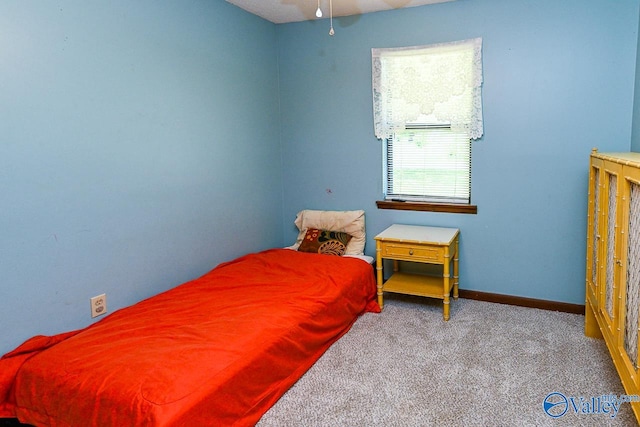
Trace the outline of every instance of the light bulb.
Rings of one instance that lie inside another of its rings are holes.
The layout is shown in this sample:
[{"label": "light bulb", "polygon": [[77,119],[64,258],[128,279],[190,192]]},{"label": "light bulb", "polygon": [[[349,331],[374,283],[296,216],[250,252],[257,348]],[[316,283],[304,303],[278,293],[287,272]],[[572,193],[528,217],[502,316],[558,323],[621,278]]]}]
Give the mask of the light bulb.
[{"label": "light bulb", "polygon": [[330,36],[333,36],[335,33],[334,29],[335,28],[331,27],[329,33]]},{"label": "light bulb", "polygon": [[316,17],[321,18],[322,16],[322,12],[319,6],[318,7],[316,11]]}]

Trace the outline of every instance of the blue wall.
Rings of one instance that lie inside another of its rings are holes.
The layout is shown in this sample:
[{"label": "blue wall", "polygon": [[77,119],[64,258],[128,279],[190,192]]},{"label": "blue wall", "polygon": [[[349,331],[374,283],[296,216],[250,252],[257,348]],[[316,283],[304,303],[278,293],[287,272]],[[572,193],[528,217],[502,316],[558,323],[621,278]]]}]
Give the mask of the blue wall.
[{"label": "blue wall", "polygon": [[[294,242],[294,216],[301,209],[366,209],[368,230],[367,254],[374,255],[373,236],[393,222],[461,227],[461,288],[583,304],[588,155],[593,146],[605,151],[627,151],[640,124],[632,120],[638,39],[639,0],[600,1],[556,0],[460,0],[444,4],[337,19],[335,37],[328,37],[328,20],[274,25],[221,1],[153,2],[149,0],[29,2],[8,0],[0,5],[0,354],[31,336],[78,328],[90,323],[89,298],[106,291],[110,312],[202,274],[218,263],[252,251]],[[479,207],[478,215],[464,215],[377,210],[374,201],[382,197],[382,146],[373,136],[370,48],[427,44],[481,36],[484,40],[484,100],[485,136],[473,146],[472,200]]]},{"label": "blue wall", "polygon": [[637,46],[636,63],[636,77],[634,89],[635,89],[633,116],[633,122],[631,142],[631,151],[640,152],[640,33],[639,35]]},{"label": "blue wall", "polygon": [[[343,18],[334,23],[336,35],[329,38],[327,20],[290,24],[278,27],[278,39],[283,152],[285,241],[293,241],[296,231],[291,222],[300,209],[366,209],[368,237],[366,251],[371,256],[376,252],[373,237],[392,223],[420,224],[461,228],[461,288],[579,304],[584,304],[585,250],[588,159],[592,146],[604,151],[627,151],[630,147],[639,9],[637,0],[597,1],[565,0],[508,1],[504,0],[460,0],[450,3]],[[370,48],[408,46],[467,39],[483,37],[484,81],[483,93],[485,136],[473,144],[472,175],[472,202],[478,206],[478,215],[471,215],[377,210],[374,202],[382,197],[382,145],[373,135]]]},{"label": "blue wall", "polygon": [[282,186],[277,69],[276,26],[222,1],[113,1],[105,2],[4,0],[0,4],[0,355],[31,336],[78,328],[90,323],[89,297],[106,292],[110,312],[202,274],[220,262],[282,243]]}]

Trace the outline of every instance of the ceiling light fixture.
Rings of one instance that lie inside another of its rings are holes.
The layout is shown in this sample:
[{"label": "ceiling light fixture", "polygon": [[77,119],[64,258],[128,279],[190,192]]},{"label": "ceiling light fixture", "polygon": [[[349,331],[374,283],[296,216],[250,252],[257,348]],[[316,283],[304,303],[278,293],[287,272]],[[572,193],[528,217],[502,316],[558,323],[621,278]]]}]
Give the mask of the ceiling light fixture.
[{"label": "ceiling light fixture", "polygon": [[[329,0],[330,12],[330,26],[329,35],[332,36],[336,33],[335,32],[333,26],[333,17],[332,0]],[[316,12],[316,17],[320,19],[323,15],[323,14],[320,7],[320,0],[318,0],[318,4]]]},{"label": "ceiling light fixture", "polygon": [[335,34],[333,26],[333,17],[332,4],[332,0],[329,0],[330,8],[330,28],[329,35],[332,36]]}]

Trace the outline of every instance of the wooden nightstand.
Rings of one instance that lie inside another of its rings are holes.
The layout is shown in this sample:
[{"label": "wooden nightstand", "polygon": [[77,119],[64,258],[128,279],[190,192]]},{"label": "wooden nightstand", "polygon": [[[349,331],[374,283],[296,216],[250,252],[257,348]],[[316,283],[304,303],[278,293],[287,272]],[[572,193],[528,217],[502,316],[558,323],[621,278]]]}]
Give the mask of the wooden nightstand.
[{"label": "wooden nightstand", "polygon": [[[459,230],[454,228],[431,227],[394,224],[376,236],[377,287],[378,303],[383,308],[383,291],[443,299],[443,317],[445,321],[449,320],[450,314],[449,301],[452,288],[454,300],[458,298],[458,288],[459,260],[458,256]],[[443,276],[432,276],[399,272],[398,261],[405,261],[430,264],[438,264],[443,266]],[[393,259],[394,272],[388,280],[383,283],[383,259]],[[452,257],[453,259],[453,281],[450,276]]]}]

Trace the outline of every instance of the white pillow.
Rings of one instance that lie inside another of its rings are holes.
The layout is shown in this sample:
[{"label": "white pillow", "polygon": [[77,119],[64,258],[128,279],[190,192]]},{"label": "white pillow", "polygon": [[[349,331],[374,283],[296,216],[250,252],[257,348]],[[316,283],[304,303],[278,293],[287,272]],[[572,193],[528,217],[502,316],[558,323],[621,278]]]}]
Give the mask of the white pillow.
[{"label": "white pillow", "polygon": [[365,214],[364,210],[349,211],[333,211],[303,210],[298,213],[294,223],[300,231],[295,244],[289,248],[297,250],[305,236],[306,232],[308,228],[314,228],[322,230],[337,231],[344,232],[352,236],[352,237],[347,245],[345,255],[364,255],[364,250],[366,238],[365,229]]}]

